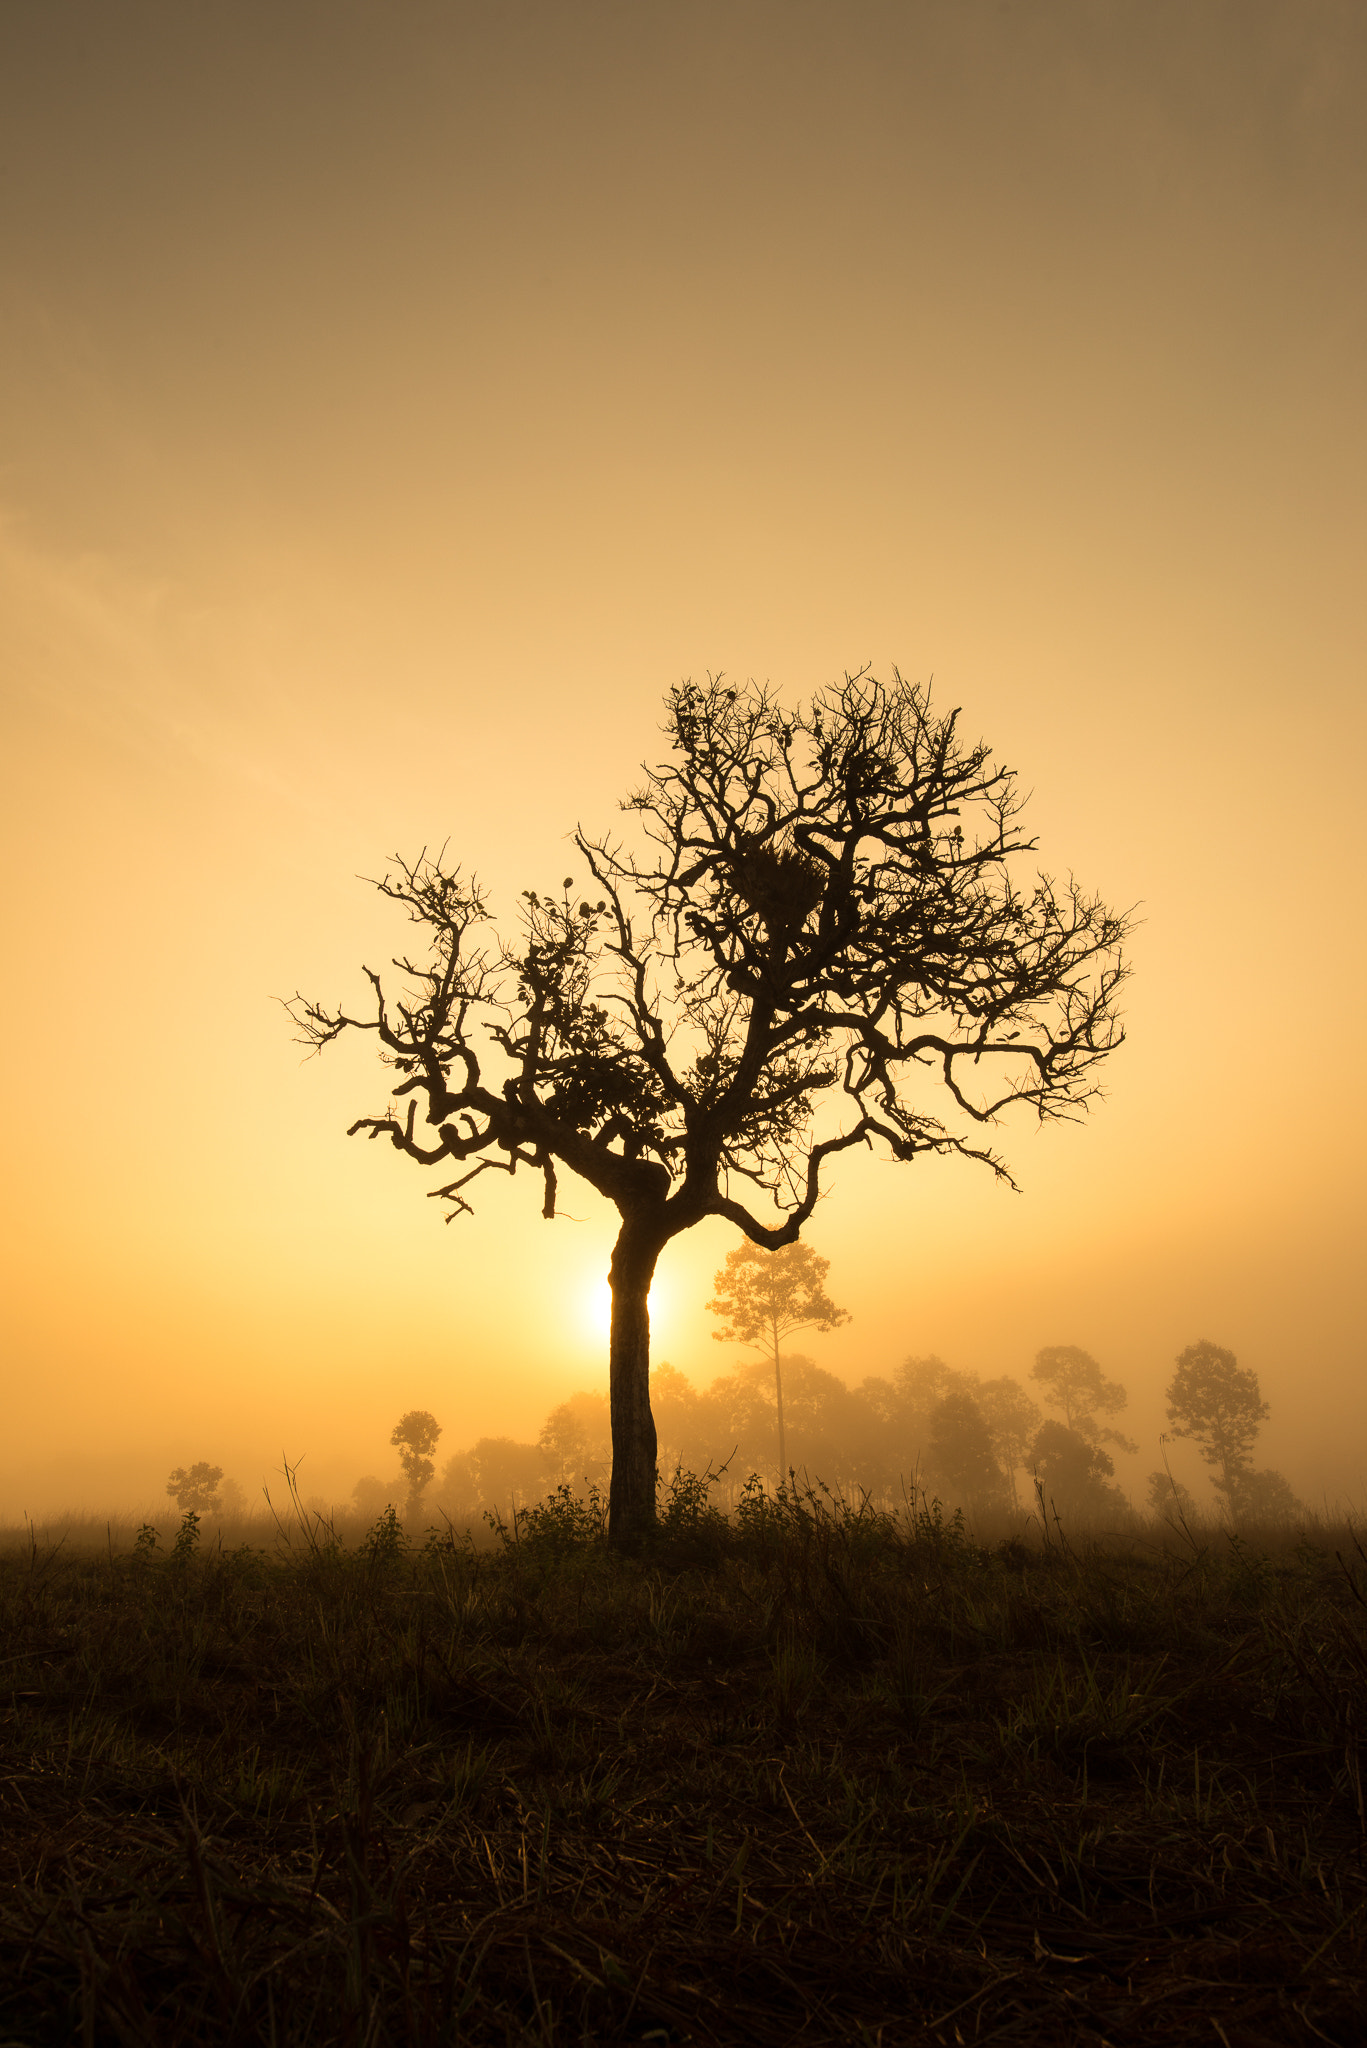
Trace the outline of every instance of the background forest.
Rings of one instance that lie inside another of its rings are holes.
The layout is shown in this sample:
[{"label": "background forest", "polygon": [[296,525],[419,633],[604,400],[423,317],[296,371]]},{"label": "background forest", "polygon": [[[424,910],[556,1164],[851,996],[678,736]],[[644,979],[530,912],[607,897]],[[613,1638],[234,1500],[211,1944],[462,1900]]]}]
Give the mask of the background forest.
[{"label": "background forest", "polygon": [[[783,1354],[781,1367],[788,1464],[797,1477],[893,1510],[915,1494],[939,1499],[981,1530],[1035,1508],[1037,1478],[1051,1508],[1078,1525],[1101,1526],[1129,1521],[1137,1509],[1194,1516],[1202,1509],[1188,1488],[1163,1468],[1149,1475],[1143,1502],[1132,1502],[1116,1481],[1112,1450],[1135,1450],[1114,1420],[1127,1407],[1127,1392],[1078,1347],[1056,1346],[1040,1350],[1026,1384],[1009,1375],[986,1378],[960,1370],[934,1355],[907,1357],[890,1376],[868,1376],[853,1388],[800,1351]],[[583,1390],[550,1410],[534,1440],[486,1436],[438,1461],[434,1454],[442,1428],[427,1411],[412,1411],[394,1430],[400,1470],[357,1480],[350,1505],[368,1521],[395,1505],[410,1526],[444,1515],[461,1524],[495,1511],[506,1518],[564,1486],[578,1499],[605,1485],[611,1459],[607,1394]],[[765,1358],[740,1363],[701,1388],[666,1360],[652,1372],[652,1402],[659,1434],[661,1480],[676,1471],[720,1474],[713,1498],[732,1508],[753,1474],[770,1490],[778,1483],[774,1364]],[[1210,1470],[1220,1518],[1278,1524],[1304,1511],[1281,1474],[1254,1466],[1253,1446],[1266,1411],[1255,1377],[1220,1347],[1202,1341],[1184,1351],[1169,1389],[1170,1434],[1192,1437]]]}]

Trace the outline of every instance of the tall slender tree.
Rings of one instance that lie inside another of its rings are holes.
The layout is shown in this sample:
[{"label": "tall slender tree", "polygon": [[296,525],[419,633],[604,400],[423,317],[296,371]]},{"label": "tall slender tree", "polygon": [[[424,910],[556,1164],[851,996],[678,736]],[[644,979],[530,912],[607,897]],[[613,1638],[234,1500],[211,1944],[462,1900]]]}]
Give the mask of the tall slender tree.
[{"label": "tall slender tree", "polygon": [[747,1239],[728,1253],[724,1264],[714,1277],[714,1295],[706,1306],[724,1322],[713,1334],[716,1341],[735,1341],[760,1347],[771,1355],[775,1380],[779,1483],[784,1483],[788,1473],[780,1341],[800,1327],[829,1331],[850,1320],[847,1311],[833,1303],[824,1289],[829,1262],[802,1242],[770,1250]]},{"label": "tall slender tree", "polygon": [[432,1455],[443,1428],[429,1411],[407,1411],[395,1426],[390,1443],[399,1449],[400,1463],[407,1485],[407,1512],[412,1519],[421,1512],[424,1496],[434,1474],[435,1467]]},{"label": "tall slender tree", "polygon": [[1076,1116],[1096,1094],[1099,1067],[1122,1039],[1116,1008],[1127,920],[1075,885],[1024,870],[1036,843],[1022,832],[1015,775],[895,671],[886,685],[863,671],[790,710],[765,687],[683,683],[667,697],[668,753],[622,806],[639,829],[633,842],[574,833],[590,892],[524,893],[518,932],[499,941],[482,890],[442,857],[397,862],[377,886],[420,929],[422,953],[395,963],[404,986],[396,996],[370,968],[371,1010],[359,1016],[296,996],[291,1006],[305,1041],[320,1049],[351,1029],[374,1033],[396,1080],[388,1107],[351,1125],[441,1174],[433,1194],[460,1213],[481,1173],[529,1169],[543,1181],[543,1215],[555,1216],[559,1173],[577,1174],[615,1206],[621,1219],[610,1266],[611,1540],[634,1546],[655,1520],[656,1434],[649,1401],[649,1285],[665,1245],[708,1216],[722,1216],[770,1251],[795,1243],[814,1210],[830,1162],[857,1146],[903,1161],[956,1153],[1011,1181],[981,1134],[1015,1105],[1042,1119]]}]

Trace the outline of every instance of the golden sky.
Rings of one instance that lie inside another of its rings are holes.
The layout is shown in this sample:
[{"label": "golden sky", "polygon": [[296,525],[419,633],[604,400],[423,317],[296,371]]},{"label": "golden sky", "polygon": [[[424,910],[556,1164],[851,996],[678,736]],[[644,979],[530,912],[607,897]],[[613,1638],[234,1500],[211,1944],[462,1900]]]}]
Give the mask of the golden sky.
[{"label": "golden sky", "polygon": [[[607,1378],[597,1307],[612,1218],[587,1190],[563,1191],[575,1221],[541,1222],[539,1184],[482,1186],[478,1217],[443,1228],[417,1168],[342,1133],[388,1091],[362,1044],[304,1065],[274,996],[360,1000],[360,961],[386,959],[399,932],[357,876],[446,839],[505,904],[572,871],[564,835],[611,825],[677,679],[717,668],[799,696],[866,661],[925,680],[1022,773],[1045,864],[1142,911],[1125,1046],[1088,1127],[1003,1130],[1018,1197],[955,1164],[843,1162],[810,1235],[853,1322],[806,1347],[851,1380],[932,1348],[959,1365],[1023,1374],[1041,1344],[1081,1343],[1131,1388],[1132,1490],[1153,1466],[1173,1354],[1206,1335],[1257,1369],[1274,1414],[1262,1448],[1304,1494],[1367,1492],[1367,1376],[1363,1337],[1364,478],[1367,474],[1367,13],[1331,0],[840,4],[138,4],[20,0],[0,13],[0,678],[4,723],[4,1429],[0,1514],[157,1497],[170,1464],[211,1456],[252,1489],[285,1452],[324,1494],[389,1465],[388,1430],[404,1408],[433,1408],[451,1450],[489,1430],[531,1435],[554,1399]],[[655,1353],[704,1378],[729,1362],[702,1307],[731,1235],[712,1224],[670,1247],[657,1289]]]}]

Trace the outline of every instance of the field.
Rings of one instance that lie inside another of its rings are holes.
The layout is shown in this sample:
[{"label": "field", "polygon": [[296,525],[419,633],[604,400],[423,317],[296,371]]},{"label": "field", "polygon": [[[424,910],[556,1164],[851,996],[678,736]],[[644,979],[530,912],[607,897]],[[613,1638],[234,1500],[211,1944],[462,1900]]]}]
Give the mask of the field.
[{"label": "field", "polygon": [[395,2043],[1186,2042],[1240,2044],[1361,2041],[1367,2004],[1367,1918],[1361,1732],[1367,1713],[1367,1564],[1349,1529],[1293,1538],[1164,1529],[1089,1542],[1058,1527],[985,1550],[927,1503],[894,1521],[811,1493],[777,1503],[755,1494],[724,1523],[686,1483],[676,1488],[657,1547],[637,1560],[607,1554],[592,1515],[565,1496],[482,1550],[450,1533],[411,1549],[392,1519],[351,1545],[302,1511],[272,1544],[211,1544],[189,1525],[172,1548],[13,1544],[0,1560],[4,1733],[0,1788],[0,2043]]}]

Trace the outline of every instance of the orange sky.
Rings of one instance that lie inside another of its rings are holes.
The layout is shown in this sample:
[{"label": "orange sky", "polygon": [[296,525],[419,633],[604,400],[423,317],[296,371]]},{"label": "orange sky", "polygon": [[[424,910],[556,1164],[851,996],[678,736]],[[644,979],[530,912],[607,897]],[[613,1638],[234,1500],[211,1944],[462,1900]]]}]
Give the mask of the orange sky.
[{"label": "orange sky", "polygon": [[[1362,1330],[1364,569],[1367,17],[1351,4],[848,5],[49,5],[0,15],[0,682],[4,703],[5,1372],[0,1513],[156,1497],[171,1463],[212,1456],[251,1489],[285,1451],[326,1494],[388,1464],[392,1420],[417,1404],[444,1420],[443,1452],[489,1430],[533,1434],[550,1402],[607,1374],[594,1307],[612,1230],[596,1197],[566,1188],[574,1222],[541,1223],[538,1185],[491,1187],[475,1220],[442,1227],[416,1168],[341,1134],[387,1093],[361,1045],[302,1066],[274,995],[359,999],[359,962],[385,957],[398,935],[357,875],[446,838],[505,903],[568,872],[564,834],[611,824],[675,680],[719,668],[799,695],[866,660],[925,679],[1022,772],[1047,863],[1142,911],[1126,1046],[1089,1127],[1001,1133],[1022,1196],[951,1165],[843,1162],[811,1236],[853,1323],[808,1348],[851,1379],[931,1348],[962,1365],[1023,1374],[1042,1343],[1082,1343],[1131,1388],[1132,1490],[1152,1467],[1173,1354],[1200,1335],[1236,1349],[1274,1406],[1264,1448],[1302,1493],[1367,1494],[1367,1375]],[[660,1278],[655,1352],[703,1376],[728,1362],[701,1308],[730,1239],[717,1224],[670,1248]]]}]

